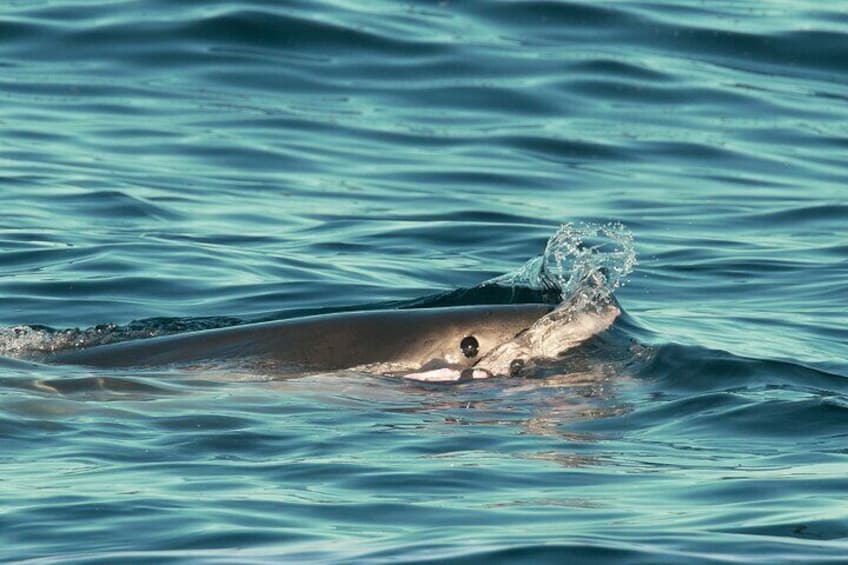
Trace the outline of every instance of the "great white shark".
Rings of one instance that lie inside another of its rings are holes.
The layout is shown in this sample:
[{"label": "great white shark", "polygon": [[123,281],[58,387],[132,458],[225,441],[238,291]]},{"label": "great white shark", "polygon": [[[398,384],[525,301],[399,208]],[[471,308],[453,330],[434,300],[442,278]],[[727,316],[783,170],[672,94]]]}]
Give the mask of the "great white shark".
[{"label": "great white shark", "polygon": [[148,367],[226,362],[255,361],[280,373],[303,373],[352,369],[385,374],[396,374],[419,381],[458,381],[508,374],[526,360],[544,355],[551,356],[574,346],[609,327],[619,312],[615,306],[575,314],[570,312],[565,320],[559,308],[544,304],[501,305],[385,310],[341,313],[242,325],[149,338],[63,351],[47,355],[44,362],[112,368]]}]

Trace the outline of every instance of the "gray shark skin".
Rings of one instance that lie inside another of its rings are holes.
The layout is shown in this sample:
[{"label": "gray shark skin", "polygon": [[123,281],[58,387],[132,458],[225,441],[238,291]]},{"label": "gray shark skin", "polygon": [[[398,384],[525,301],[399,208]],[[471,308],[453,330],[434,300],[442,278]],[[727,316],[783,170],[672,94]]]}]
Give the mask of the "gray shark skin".
[{"label": "gray shark skin", "polygon": [[283,372],[318,372],[370,366],[397,367],[400,371],[445,367],[460,370],[471,367],[489,352],[509,341],[554,309],[543,304],[471,306],[441,308],[352,312],[243,325],[117,343],[54,353],[43,360],[48,363],[117,368],[146,367],[246,360],[255,360],[272,364],[276,370]]}]

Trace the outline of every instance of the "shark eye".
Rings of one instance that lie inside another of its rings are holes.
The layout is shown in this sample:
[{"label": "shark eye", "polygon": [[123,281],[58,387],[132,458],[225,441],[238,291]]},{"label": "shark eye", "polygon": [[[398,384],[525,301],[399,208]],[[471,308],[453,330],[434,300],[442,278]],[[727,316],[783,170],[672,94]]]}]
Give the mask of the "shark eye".
[{"label": "shark eye", "polygon": [[467,357],[473,357],[477,355],[479,351],[479,344],[476,338],[472,336],[468,336],[463,338],[460,344],[460,348],[463,354]]}]

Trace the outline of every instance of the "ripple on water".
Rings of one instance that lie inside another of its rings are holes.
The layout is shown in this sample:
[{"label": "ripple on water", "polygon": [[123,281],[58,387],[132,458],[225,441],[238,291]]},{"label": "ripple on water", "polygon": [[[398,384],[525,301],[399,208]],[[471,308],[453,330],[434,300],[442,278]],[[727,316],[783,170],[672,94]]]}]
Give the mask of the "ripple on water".
[{"label": "ripple on water", "polygon": [[[281,380],[229,367],[118,372],[0,360],[1,560],[170,561],[636,562],[841,562],[845,555],[845,376],[848,372],[845,238],[847,14],[836,3],[652,2],[347,3],[246,1],[182,5],[156,0],[102,3],[56,0],[7,3],[0,12],[0,354],[14,357],[47,349],[356,308],[430,306],[558,299],[542,292],[479,284],[510,273],[537,288],[571,289],[600,274],[624,311],[610,331],[540,369],[538,377],[430,387],[354,373]],[[586,251],[599,243],[596,232],[533,260],[562,223],[581,224],[626,225],[634,237],[618,246],[618,271]]]}]

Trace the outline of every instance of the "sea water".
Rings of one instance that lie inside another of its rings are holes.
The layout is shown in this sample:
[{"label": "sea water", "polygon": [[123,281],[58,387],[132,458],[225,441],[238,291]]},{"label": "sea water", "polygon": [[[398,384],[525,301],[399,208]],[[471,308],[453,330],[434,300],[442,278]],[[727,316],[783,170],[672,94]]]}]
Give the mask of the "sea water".
[{"label": "sea water", "polygon": [[[839,2],[718,1],[484,2],[217,1],[178,3],[156,0],[5,1],[0,8],[0,374],[0,561],[41,563],[288,562],[715,563],[845,562],[848,558],[848,26],[848,7]],[[614,294],[623,314],[611,331],[571,352],[545,374],[436,387],[348,371],[288,380],[223,368],[159,367],[120,371],[27,364],[44,350],[342,310],[527,299],[517,286],[495,294],[482,282],[525,283],[549,301],[548,289],[585,288],[574,252],[545,262],[548,238],[566,233],[555,249],[611,251],[573,234],[583,226],[611,226],[630,236],[638,261]]]}]

